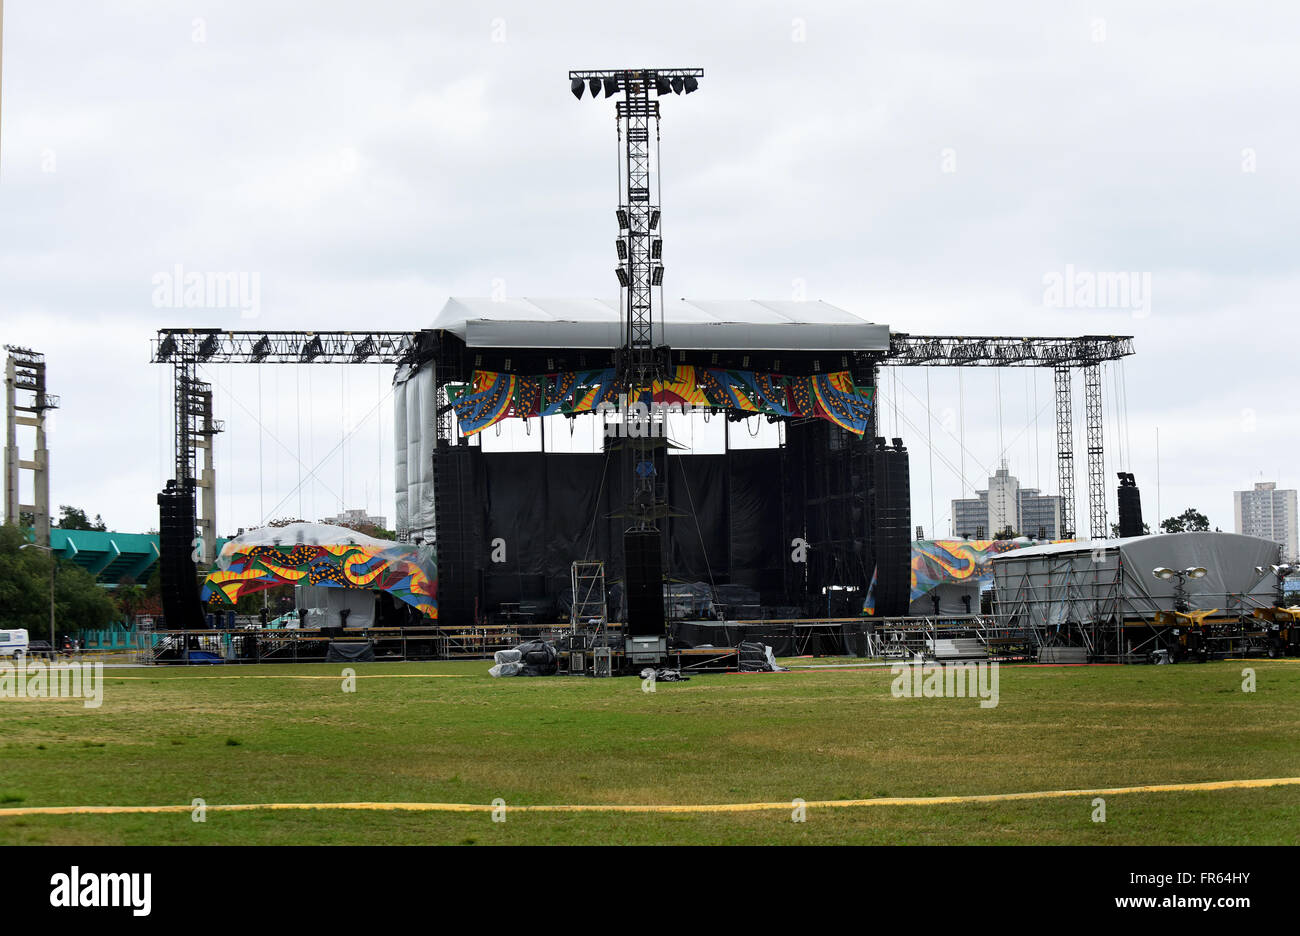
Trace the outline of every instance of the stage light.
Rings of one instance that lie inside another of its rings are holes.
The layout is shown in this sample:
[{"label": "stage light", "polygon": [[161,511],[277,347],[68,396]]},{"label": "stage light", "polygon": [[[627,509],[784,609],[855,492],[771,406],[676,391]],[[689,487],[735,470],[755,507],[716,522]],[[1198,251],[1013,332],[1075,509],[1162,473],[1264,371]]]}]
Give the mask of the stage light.
[{"label": "stage light", "polygon": [[650,255],[652,260],[657,260],[661,259],[662,247],[662,238],[654,238],[651,242]]},{"label": "stage light", "polygon": [[648,228],[652,231],[657,229],[660,221],[660,209],[651,209],[649,216]]},{"label": "stage light", "polygon": [[593,77],[589,79],[589,84],[590,94],[592,98],[596,98],[601,88],[601,80],[597,77]]},{"label": "stage light", "polygon": [[619,89],[619,83],[617,78],[613,77],[605,77],[603,81],[605,96],[610,97],[617,93]]},{"label": "stage light", "polygon": [[616,209],[616,217],[620,230],[626,231],[630,228],[628,212],[622,208]]},{"label": "stage light", "polygon": [[1153,570],[1154,576],[1162,580],[1168,580],[1174,577],[1175,574],[1173,570],[1163,567],[1158,567]]},{"label": "stage light", "polygon": [[616,242],[616,249],[620,260],[626,260],[628,253],[626,242],[622,239],[618,239]]},{"label": "stage light", "polygon": [[319,336],[314,336],[302,346],[300,354],[300,363],[309,363],[325,352]]},{"label": "stage light", "polygon": [[1193,567],[1183,570],[1186,576],[1193,579],[1199,579],[1205,577],[1207,570],[1202,567]]},{"label": "stage light", "polygon": [[176,341],[173,335],[169,334],[161,340],[158,349],[158,358],[159,362],[166,362],[170,360],[176,349]]},{"label": "stage light", "polygon": [[616,270],[616,274],[621,286],[625,288],[629,286],[629,280],[627,272],[624,267],[618,267]]},{"label": "stage light", "polygon": [[198,357],[200,361],[207,361],[216,351],[218,347],[218,340],[216,334],[208,334],[201,343],[198,349]]},{"label": "stage light", "polygon": [[251,358],[254,363],[259,363],[269,356],[271,349],[271,345],[268,336],[264,335],[254,344],[251,353]]},{"label": "stage light", "polygon": [[672,89],[670,80],[662,75],[657,75],[655,79],[656,90],[659,95],[662,96],[670,93]]},{"label": "stage light", "polygon": [[574,78],[571,82],[571,90],[575,97],[576,98],[581,99],[585,85],[583,79],[579,78]]},{"label": "stage light", "polygon": [[692,77],[686,77],[684,83],[684,89],[687,94],[691,93],[698,89],[698,82],[696,78]]},{"label": "stage light", "polygon": [[664,269],[662,265],[656,265],[652,270],[651,286],[658,286],[662,284]]},{"label": "stage light", "polygon": [[684,81],[682,77],[678,76],[673,78],[671,82],[672,89],[675,94],[681,94],[684,86]]}]

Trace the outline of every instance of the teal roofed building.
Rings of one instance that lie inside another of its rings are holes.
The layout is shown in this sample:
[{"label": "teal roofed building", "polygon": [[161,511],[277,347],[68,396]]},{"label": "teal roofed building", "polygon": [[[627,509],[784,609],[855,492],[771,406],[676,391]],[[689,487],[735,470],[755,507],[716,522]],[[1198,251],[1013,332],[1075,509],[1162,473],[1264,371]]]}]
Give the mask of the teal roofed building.
[{"label": "teal roofed building", "polygon": [[[159,535],[66,529],[55,527],[50,530],[52,551],[62,560],[74,562],[95,576],[99,584],[114,587],[127,575],[141,585],[145,583],[153,573],[160,556]],[[227,539],[219,539],[215,548],[218,554]]]}]

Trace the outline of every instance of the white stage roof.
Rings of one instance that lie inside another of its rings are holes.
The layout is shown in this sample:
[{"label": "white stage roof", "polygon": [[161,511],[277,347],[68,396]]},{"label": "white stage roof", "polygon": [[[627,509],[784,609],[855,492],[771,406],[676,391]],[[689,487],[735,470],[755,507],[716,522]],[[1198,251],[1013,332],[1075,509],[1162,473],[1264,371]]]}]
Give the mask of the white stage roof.
[{"label": "white stage roof", "polygon": [[[739,349],[761,351],[802,350],[888,350],[889,326],[871,323],[854,314],[821,301],[709,300],[669,299],[663,312],[665,335],[660,335],[657,320],[655,341],[677,349]],[[451,297],[430,327],[453,332],[471,347],[540,348],[612,348],[622,344],[620,303],[616,300],[582,299],[494,299]]]}]

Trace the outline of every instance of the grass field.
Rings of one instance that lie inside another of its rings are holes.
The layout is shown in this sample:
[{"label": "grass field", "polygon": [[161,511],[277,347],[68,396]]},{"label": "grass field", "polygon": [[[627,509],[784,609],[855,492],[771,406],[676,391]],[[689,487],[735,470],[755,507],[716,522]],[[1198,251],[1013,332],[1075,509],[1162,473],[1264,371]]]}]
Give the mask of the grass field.
[{"label": "grass field", "polygon": [[[801,670],[786,674],[701,676],[645,694],[638,679],[490,679],[480,662],[357,665],[356,692],[344,693],[337,665],[107,670],[103,707],[87,711],[78,700],[0,700],[0,844],[457,843],[894,843],[1293,844],[1300,840],[1300,786],[1110,795],[1104,823],[1094,822],[1091,796],[1008,802],[809,809],[806,822],[792,822],[790,809],[735,813],[510,813],[499,823],[486,813],[346,811],[210,812],[201,824],[188,814],[4,815],[4,809],[47,806],[207,804],[372,802],[552,804],[708,804],[1010,793],[1300,776],[1300,663],[1266,661],[1149,667],[1002,667],[999,706],[986,710],[970,699],[893,699],[889,670]],[[1257,691],[1242,692],[1242,668],[1257,671]]]}]

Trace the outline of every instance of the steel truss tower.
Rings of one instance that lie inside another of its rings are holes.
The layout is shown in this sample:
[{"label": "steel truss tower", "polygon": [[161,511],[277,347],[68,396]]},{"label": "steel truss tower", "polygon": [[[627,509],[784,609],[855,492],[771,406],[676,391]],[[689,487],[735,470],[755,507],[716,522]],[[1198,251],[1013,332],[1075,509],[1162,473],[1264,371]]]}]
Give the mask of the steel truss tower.
[{"label": "steel truss tower", "polygon": [[897,366],[1017,366],[1052,367],[1055,380],[1058,484],[1062,505],[1061,538],[1076,537],[1076,515],[1072,371],[1076,368],[1082,369],[1084,377],[1089,496],[1089,534],[1095,540],[1109,536],[1105,498],[1104,450],[1100,364],[1134,354],[1132,336],[1028,337],[999,336],[924,336],[899,333],[891,335],[891,348],[881,363]]},{"label": "steel truss tower", "polygon": [[[656,233],[661,212],[652,190],[651,134],[652,122],[658,140],[659,98],[669,93],[695,90],[704,70],[696,68],[666,69],[570,70],[571,89],[579,98],[584,87],[589,87],[593,98],[603,89],[607,98],[620,93],[624,96],[616,102],[616,121],[623,142],[620,203],[616,212],[620,231],[616,244],[620,265],[616,271],[624,293],[622,354],[618,366],[619,386],[626,389],[628,404],[635,403],[641,392],[650,390],[666,368],[667,352],[658,350],[655,341],[653,288],[662,284],[662,240]],[[649,532],[655,531],[655,480],[652,472],[654,445],[649,433],[634,427],[634,409],[629,405],[622,414],[633,462],[633,496],[629,511],[633,529]]]},{"label": "steel truss tower", "polygon": [[[200,562],[207,564],[215,558],[216,526],[215,461],[213,455],[213,435],[224,431],[224,421],[213,418],[213,396],[211,384],[198,378],[198,367],[205,364],[228,363],[349,363],[403,363],[413,352],[413,337],[407,332],[305,332],[223,331],[213,329],[161,329],[153,344],[152,362],[174,365],[175,477],[179,490],[199,490],[196,533],[200,542]],[[200,464],[199,451],[204,453]]]}]

